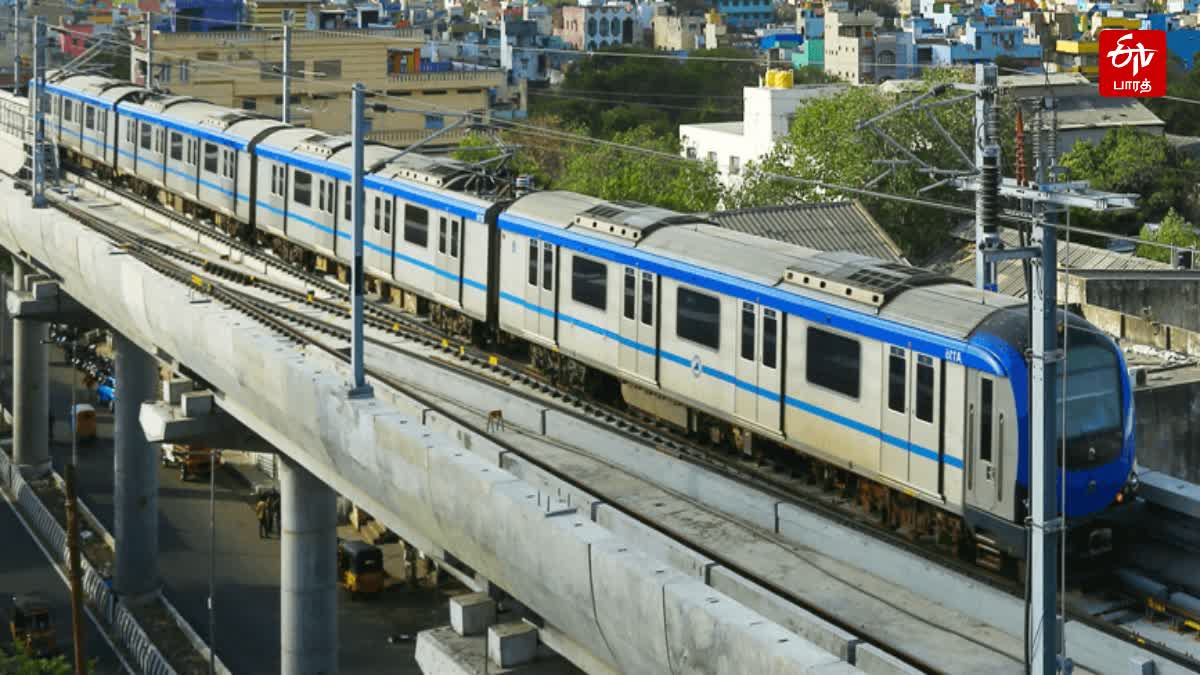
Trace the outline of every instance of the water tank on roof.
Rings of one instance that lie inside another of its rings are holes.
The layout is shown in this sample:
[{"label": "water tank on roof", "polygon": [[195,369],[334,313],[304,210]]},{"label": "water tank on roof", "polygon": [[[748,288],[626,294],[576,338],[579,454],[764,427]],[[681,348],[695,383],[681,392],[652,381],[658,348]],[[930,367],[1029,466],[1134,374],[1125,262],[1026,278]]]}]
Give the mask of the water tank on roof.
[{"label": "water tank on roof", "polygon": [[780,89],[791,89],[793,86],[793,71],[790,69],[771,69],[767,71],[766,82],[767,88]]}]

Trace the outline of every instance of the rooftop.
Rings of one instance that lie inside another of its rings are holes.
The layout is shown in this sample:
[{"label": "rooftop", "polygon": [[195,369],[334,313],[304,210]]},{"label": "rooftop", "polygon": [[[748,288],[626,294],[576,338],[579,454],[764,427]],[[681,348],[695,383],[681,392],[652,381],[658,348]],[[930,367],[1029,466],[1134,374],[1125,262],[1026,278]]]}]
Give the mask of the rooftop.
[{"label": "rooftop", "polygon": [[722,133],[740,136],[744,135],[744,124],[741,120],[734,122],[721,122],[711,123],[689,124],[681,125],[679,129],[699,129],[711,132]]},{"label": "rooftop", "polygon": [[858,201],[819,202],[734,210],[710,213],[707,218],[728,229],[824,251],[847,251],[888,261],[906,262],[899,248]]}]

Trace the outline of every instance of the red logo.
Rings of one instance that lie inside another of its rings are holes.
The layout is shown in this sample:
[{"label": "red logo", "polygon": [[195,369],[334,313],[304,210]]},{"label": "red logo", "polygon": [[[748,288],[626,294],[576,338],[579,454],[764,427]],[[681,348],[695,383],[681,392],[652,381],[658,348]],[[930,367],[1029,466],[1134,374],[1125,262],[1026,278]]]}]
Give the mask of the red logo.
[{"label": "red logo", "polygon": [[1160,97],[1167,93],[1167,52],[1165,31],[1155,30],[1129,30],[1107,29],[1099,32],[1099,87],[1102,97]]}]

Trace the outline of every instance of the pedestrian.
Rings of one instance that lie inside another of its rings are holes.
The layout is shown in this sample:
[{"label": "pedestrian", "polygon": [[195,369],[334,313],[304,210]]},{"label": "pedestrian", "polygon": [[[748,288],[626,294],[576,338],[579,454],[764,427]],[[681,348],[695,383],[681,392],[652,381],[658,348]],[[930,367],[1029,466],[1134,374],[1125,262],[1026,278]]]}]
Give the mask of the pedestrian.
[{"label": "pedestrian", "polygon": [[274,530],[281,534],[281,497],[278,491],[273,491],[269,504],[272,522]]},{"label": "pedestrian", "polygon": [[259,533],[260,539],[265,538],[269,536],[268,513],[268,505],[265,498],[260,498],[255,505],[255,512],[259,526]]}]

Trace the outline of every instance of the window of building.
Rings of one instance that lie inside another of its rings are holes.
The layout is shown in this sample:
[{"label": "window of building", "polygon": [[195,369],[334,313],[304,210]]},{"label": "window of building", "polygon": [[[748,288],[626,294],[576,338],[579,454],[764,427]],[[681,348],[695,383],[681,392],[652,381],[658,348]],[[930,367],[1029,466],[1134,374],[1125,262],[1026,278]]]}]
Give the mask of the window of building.
[{"label": "window of building", "polygon": [[260,78],[263,80],[282,80],[283,65],[282,62],[260,62]]},{"label": "window of building", "polygon": [[768,308],[763,308],[763,324],[762,353],[761,362],[764,367],[774,369],[777,364],[777,342],[778,324],[776,311]]},{"label": "window of building", "polygon": [[807,332],[806,377],[808,382],[816,385],[857,399],[860,392],[861,366],[861,346],[859,341],[814,327],[809,327]]},{"label": "window of building", "polygon": [[422,248],[428,248],[428,230],[429,214],[427,209],[407,204],[405,208],[405,220],[404,237],[406,241]]},{"label": "window of building", "polygon": [[[143,149],[150,150],[152,143],[152,134],[153,132],[151,126],[147,123],[143,122],[140,126],[140,144]],[[213,170],[215,173],[215,168]]]},{"label": "window of building", "polygon": [[605,264],[574,254],[572,262],[572,299],[578,302],[600,310],[605,310],[607,305],[607,268]]},{"label": "window of building", "polygon": [[215,51],[202,51],[197,53],[197,61],[218,61],[220,57],[219,53]]},{"label": "window of building", "polygon": [[688,160],[693,160],[697,159],[697,151],[695,147],[686,147],[686,156]]},{"label": "window of building", "polygon": [[677,322],[676,331],[678,337],[716,350],[720,349],[720,300],[716,297],[681,287],[677,291]]},{"label": "window of building", "polygon": [[918,355],[916,379],[916,415],[919,420],[926,422],[933,422],[934,412],[934,363],[931,357],[924,355]]},{"label": "window of building", "polygon": [[538,241],[532,238],[529,240],[528,261],[528,285],[536,287],[538,281],[538,254],[539,248]]},{"label": "window of building", "polygon": [[90,130],[95,128],[95,108],[89,105],[85,107],[85,127]]},{"label": "window of building", "polygon": [[178,63],[178,78],[180,82],[188,82],[190,78],[190,62],[185,60]]},{"label": "window of building", "polygon": [[992,461],[992,427],[993,405],[993,381],[983,377],[980,382],[980,423],[979,460],[987,462]]},{"label": "window of building", "polygon": [[293,201],[300,205],[312,208],[312,174],[304,171],[294,170],[293,175]]},{"label": "window of building", "polygon": [[739,175],[741,170],[740,158],[736,156],[730,156],[729,161],[729,171],[730,175]]},{"label": "window of building", "polygon": [[904,413],[906,409],[905,402],[907,359],[903,348],[892,346],[890,348],[888,378],[888,408],[894,412]]},{"label": "window of building", "polygon": [[753,361],[755,357],[755,336],[756,322],[755,307],[752,303],[742,302],[741,325],[741,357],[746,360]]},{"label": "window of building", "polygon": [[707,161],[715,165],[718,163],[718,157],[716,151],[709,151],[707,154]]},{"label": "window of building", "polygon": [[248,97],[242,99],[241,104],[242,109],[246,110],[253,111],[257,109],[257,100],[254,98]]},{"label": "window of building", "polygon": [[170,152],[170,159],[177,161],[183,161],[183,138],[181,134],[177,132],[171,132],[169,148]]},{"label": "window of building", "polygon": [[321,75],[318,75],[325,79],[340,79],[342,74],[342,60],[325,60],[323,61],[315,61],[313,70]]}]

